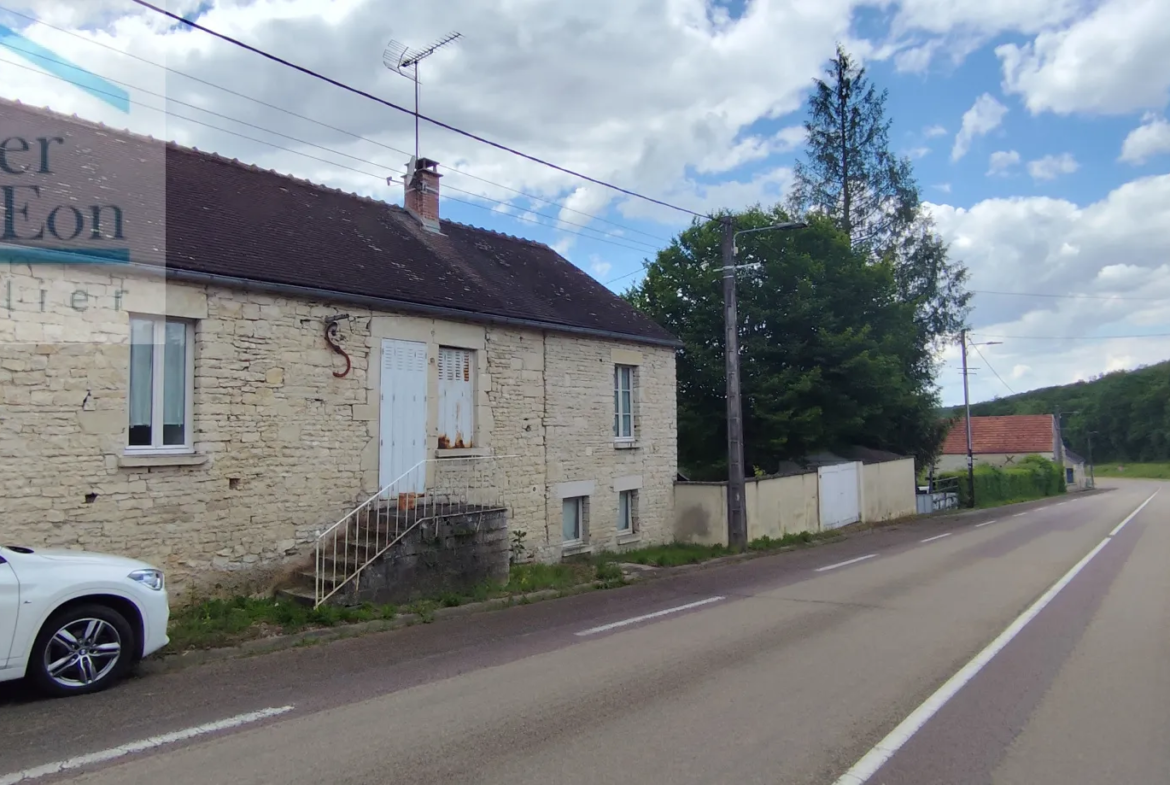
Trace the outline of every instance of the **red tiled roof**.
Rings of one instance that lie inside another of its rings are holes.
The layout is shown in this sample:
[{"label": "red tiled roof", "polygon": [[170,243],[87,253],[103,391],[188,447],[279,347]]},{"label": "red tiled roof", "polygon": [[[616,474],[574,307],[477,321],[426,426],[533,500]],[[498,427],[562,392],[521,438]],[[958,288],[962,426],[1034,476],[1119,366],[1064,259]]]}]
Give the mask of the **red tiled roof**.
[{"label": "red tiled roof", "polygon": [[[1022,454],[1051,453],[1054,448],[1053,415],[1013,415],[1009,416],[984,416],[971,418],[973,452],[977,454],[1000,453]],[[951,455],[966,455],[966,425],[964,417],[954,423],[944,442],[942,454]]]},{"label": "red tiled roof", "polygon": [[[503,319],[578,332],[585,331],[647,343],[677,345],[676,338],[545,244],[444,220],[439,234],[428,232],[402,207],[315,184],[171,143],[165,146],[165,262],[168,268],[258,282],[312,288],[333,293],[458,312],[473,320]],[[160,141],[0,98],[0,118],[22,112],[41,116],[60,126],[57,136],[81,135],[96,139],[120,159],[103,178],[115,178],[102,187],[119,195],[112,203],[140,204],[161,199],[159,194],[142,193],[134,162],[162,159]]]}]

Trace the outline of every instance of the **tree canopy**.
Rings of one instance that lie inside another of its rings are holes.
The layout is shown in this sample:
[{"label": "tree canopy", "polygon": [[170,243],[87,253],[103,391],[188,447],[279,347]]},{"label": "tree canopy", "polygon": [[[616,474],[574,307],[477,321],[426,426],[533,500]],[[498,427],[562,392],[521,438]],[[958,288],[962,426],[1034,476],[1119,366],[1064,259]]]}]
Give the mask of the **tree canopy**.
[{"label": "tree canopy", "polygon": [[[800,459],[817,450],[856,445],[927,457],[941,437],[928,361],[917,339],[913,305],[899,300],[895,273],[890,262],[874,261],[851,247],[849,239],[829,217],[813,216],[807,229],[787,232],[764,232],[741,237],[737,263],[759,265],[738,271],[741,361],[746,466],[773,472],[782,460]],[[628,300],[683,340],[677,367],[680,464],[699,478],[721,478],[726,472],[725,368],[721,284],[721,221],[695,222],[649,265],[644,280],[627,293]],[[735,216],[736,229],[762,227],[790,220],[782,209],[757,209]]]},{"label": "tree canopy", "polygon": [[887,92],[878,90],[854,60],[840,45],[824,79],[816,80],[805,127],[808,135],[806,158],[795,166],[796,181],[789,205],[796,214],[815,212],[828,216],[849,236],[854,249],[892,262],[899,299],[913,304],[921,341],[934,344],[951,339],[964,325],[970,297],[964,287],[967,276],[966,268],[949,260],[947,247],[934,231],[933,223],[921,203],[910,159],[892,154],[889,145],[890,121],[885,114]]}]

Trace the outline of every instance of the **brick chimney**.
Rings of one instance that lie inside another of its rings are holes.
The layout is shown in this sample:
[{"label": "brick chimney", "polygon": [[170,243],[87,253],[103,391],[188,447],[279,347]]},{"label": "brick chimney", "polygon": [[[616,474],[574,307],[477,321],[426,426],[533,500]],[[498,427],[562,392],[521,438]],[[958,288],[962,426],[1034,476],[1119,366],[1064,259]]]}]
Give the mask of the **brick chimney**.
[{"label": "brick chimney", "polygon": [[414,172],[405,184],[405,192],[404,205],[407,211],[417,219],[427,229],[436,233],[440,232],[439,193],[439,180],[441,176],[437,171],[438,163],[426,158],[419,158],[416,162]]}]

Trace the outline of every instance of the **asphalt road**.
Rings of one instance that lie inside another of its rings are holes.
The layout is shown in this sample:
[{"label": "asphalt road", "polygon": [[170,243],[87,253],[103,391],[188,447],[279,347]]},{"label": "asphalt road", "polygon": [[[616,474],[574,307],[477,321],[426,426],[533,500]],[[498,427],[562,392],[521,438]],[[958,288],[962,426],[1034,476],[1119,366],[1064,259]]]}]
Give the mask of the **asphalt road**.
[{"label": "asphalt road", "polygon": [[1165,484],[1129,480],[1106,492],[881,530],[837,544],[686,573],[677,577],[360,638],[134,679],[109,693],[66,701],[36,701],[18,689],[0,692],[0,782],[157,783],[508,783],[797,783],[894,785],[1168,783],[1170,773],[1170,487],[1164,489],[1119,530],[1115,528]]}]

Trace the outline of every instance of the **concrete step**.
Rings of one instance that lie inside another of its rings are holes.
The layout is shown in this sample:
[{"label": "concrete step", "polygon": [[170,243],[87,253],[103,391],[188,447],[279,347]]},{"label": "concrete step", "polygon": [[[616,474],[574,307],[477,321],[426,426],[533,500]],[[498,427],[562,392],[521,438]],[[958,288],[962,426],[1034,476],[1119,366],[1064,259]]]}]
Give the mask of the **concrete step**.
[{"label": "concrete step", "polygon": [[307,587],[296,585],[292,585],[281,588],[276,591],[276,596],[278,600],[282,600],[293,602],[311,607],[315,605],[315,596],[312,584]]}]

